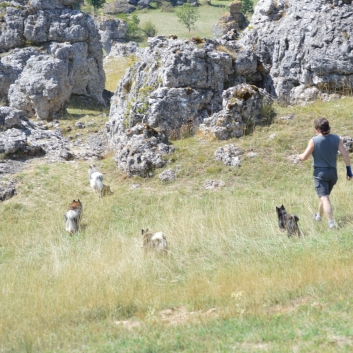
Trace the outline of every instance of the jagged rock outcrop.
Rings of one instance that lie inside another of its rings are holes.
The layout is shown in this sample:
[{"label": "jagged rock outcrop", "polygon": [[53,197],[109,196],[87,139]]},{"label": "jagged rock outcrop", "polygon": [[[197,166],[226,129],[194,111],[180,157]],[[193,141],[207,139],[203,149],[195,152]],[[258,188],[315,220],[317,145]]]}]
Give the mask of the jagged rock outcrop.
[{"label": "jagged rock outcrop", "polygon": [[71,8],[80,0],[36,0],[22,1],[8,1],[5,6],[0,7],[0,50],[3,54],[0,61],[0,101],[8,101],[11,107],[25,111],[30,115],[35,115],[41,119],[52,118],[65,107],[71,94],[87,95],[104,104],[102,96],[105,80],[102,61],[103,57],[99,34],[92,19],[87,15]]},{"label": "jagged rock outcrop", "polygon": [[215,151],[214,156],[216,161],[222,161],[225,165],[230,166],[240,166],[241,164],[241,156],[244,152],[238,147],[233,144],[229,144],[219,148]]},{"label": "jagged rock outcrop", "polygon": [[160,174],[159,175],[159,179],[164,182],[171,182],[175,180],[176,178],[176,172],[172,169],[170,168],[164,171]]},{"label": "jagged rock outcrop", "polygon": [[0,183],[0,201],[5,201],[11,198],[16,194],[16,190],[15,186],[16,184],[15,180],[9,179],[11,180],[1,180]]},{"label": "jagged rock outcrop", "polygon": [[138,43],[131,41],[126,43],[122,42],[115,42],[112,46],[110,53],[107,55],[105,59],[122,57],[126,57],[132,55],[136,56],[136,57],[141,59],[144,54],[144,49],[140,48],[138,44]]},{"label": "jagged rock outcrop", "polygon": [[[168,39],[164,37],[154,37],[149,40],[149,47],[145,51],[143,59],[130,68],[122,79],[111,101],[110,119],[107,126],[110,143],[116,153],[118,167],[126,171],[126,164],[121,153],[122,145],[126,143],[126,131],[141,123],[163,132],[167,136],[184,125],[191,122],[198,125],[212,111],[221,109],[221,99],[224,83],[232,71],[232,59],[228,53],[214,51],[215,45],[210,42],[210,47],[199,48],[193,43],[189,41]],[[153,162],[152,165],[161,165],[161,162]],[[146,175],[147,167],[142,170]],[[158,161],[163,159],[157,157]],[[134,166],[132,173],[136,170]]]},{"label": "jagged rock outcrop", "polygon": [[[223,45],[219,50],[220,41],[205,40],[195,37],[188,41],[163,37],[149,38],[149,47],[145,49],[142,59],[129,69],[120,82],[111,102],[110,119],[106,126],[109,142],[114,151],[118,167],[129,175],[134,175],[141,172],[145,176],[149,167],[140,168],[136,167],[138,160],[130,164],[126,162],[126,152],[121,153],[130,143],[129,133],[138,124],[144,124],[154,130],[165,135],[164,144],[170,136],[179,136],[182,130],[193,132],[203,123],[214,114],[222,110],[222,95],[226,86],[231,87],[240,82],[245,82],[245,77],[234,76],[234,52],[225,50]],[[259,114],[263,96],[257,88],[244,84],[236,88],[230,88],[224,94],[225,104],[229,109],[221,114],[225,115],[230,113],[230,120],[239,119],[231,127],[229,121],[219,129],[223,134],[214,133],[215,138],[227,138],[235,136],[240,136],[243,130],[243,118],[256,119]],[[236,93],[244,92],[244,97],[235,104],[231,96]],[[148,165],[159,166],[162,159],[149,156],[148,160],[159,160]],[[223,118],[219,115],[219,122],[215,116],[210,120],[209,127],[215,119],[214,125],[218,125]],[[139,142],[144,141],[141,133],[133,133],[134,139],[140,134]],[[155,153],[160,153],[155,149]]]},{"label": "jagged rock outcrop", "polygon": [[[257,61],[256,70],[252,69],[248,74],[248,78],[254,82],[257,81],[273,95],[277,96],[282,103],[303,104],[326,94],[323,98],[330,98],[327,94],[336,93],[351,93],[353,85],[353,29],[352,25],[353,13],[353,6],[351,1],[319,0],[299,0],[295,1],[279,0],[260,0],[256,7],[250,24],[243,34],[238,45],[255,54]],[[263,81],[259,82],[259,73]]]},{"label": "jagged rock outcrop", "polygon": [[199,130],[200,134],[222,140],[226,140],[235,137],[240,137],[245,133],[247,121],[252,124],[260,121],[263,107],[264,101],[269,99],[263,90],[251,85],[241,84],[223,91],[223,109],[204,120],[203,124],[200,125]]},{"label": "jagged rock outcrop", "polygon": [[115,143],[115,159],[118,165],[119,169],[129,176],[139,176],[148,177],[153,175],[153,169],[162,167],[166,164],[162,157],[162,156],[170,153],[174,151],[174,147],[168,145],[164,134],[152,128],[147,124],[136,124],[138,125],[126,130],[122,135],[121,133]]},{"label": "jagged rock outcrop", "polygon": [[126,37],[128,26],[126,21],[120,20],[116,18],[112,18],[103,16],[100,16],[96,21],[100,36],[101,36],[101,41],[104,49],[107,55],[110,53],[111,49],[115,42],[119,42]]},{"label": "jagged rock outcrop", "polygon": [[70,159],[72,156],[68,149],[67,145],[68,141],[63,137],[60,129],[50,130],[45,130],[29,120],[24,112],[8,107],[0,107],[0,136],[0,153],[11,154],[16,154],[20,153],[23,156],[34,156],[47,154],[53,156],[58,157],[58,159]]},{"label": "jagged rock outcrop", "polygon": [[242,4],[240,0],[235,0],[228,5],[229,11],[221,17],[221,18],[213,27],[213,33],[216,38],[220,37],[228,32],[232,30],[238,32],[243,29],[246,28],[249,22],[246,18],[241,12]]}]

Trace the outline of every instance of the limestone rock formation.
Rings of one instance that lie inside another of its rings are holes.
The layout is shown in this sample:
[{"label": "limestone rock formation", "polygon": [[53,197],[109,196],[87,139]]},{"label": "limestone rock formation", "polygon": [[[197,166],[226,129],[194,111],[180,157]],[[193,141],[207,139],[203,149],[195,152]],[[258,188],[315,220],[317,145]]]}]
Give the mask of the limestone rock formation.
[{"label": "limestone rock formation", "polygon": [[0,7],[0,50],[3,54],[0,61],[0,101],[9,103],[13,108],[26,111],[30,115],[34,115],[41,119],[52,118],[65,107],[71,94],[87,95],[104,104],[102,96],[105,80],[102,61],[103,57],[99,34],[92,19],[87,15],[71,8],[80,0],[32,0],[28,1],[18,0],[6,2],[6,6]]},{"label": "limestone rock formation", "polygon": [[0,183],[0,201],[5,201],[9,199],[15,195],[16,193],[16,189],[15,187],[16,183],[14,180],[10,179],[11,180],[1,180]]},{"label": "limestone rock formation", "polygon": [[[260,0],[256,7],[251,23],[245,31],[238,45],[255,54],[257,63],[256,71],[252,68],[248,75],[249,79],[260,84],[283,103],[302,104],[320,97],[325,93],[324,99],[329,99],[331,93],[351,93],[353,85],[353,28],[351,24],[353,16],[353,6],[351,1],[321,0],[299,0],[295,1],[279,0]],[[258,78],[260,73],[262,79]]]},{"label": "limestone rock formation", "polygon": [[241,13],[241,9],[242,5],[240,0],[235,0],[228,5],[229,11],[221,17],[221,18],[213,27],[213,31],[214,37],[218,38],[230,31],[234,30],[238,32],[243,29],[247,27],[248,23],[249,23],[245,16]]},{"label": "limestone rock formation", "polygon": [[240,166],[241,164],[241,156],[244,152],[238,147],[233,144],[229,144],[224,146],[217,149],[214,154],[216,162],[217,161],[222,161],[225,165],[230,166]]},{"label": "limestone rock formation", "polygon": [[[112,99],[110,115],[110,119],[107,126],[110,143],[116,153],[118,167],[126,171],[126,164],[121,159],[121,145],[126,138],[125,132],[138,124],[146,124],[157,131],[161,131],[167,136],[179,129],[184,125],[190,123],[198,125],[212,111],[221,109],[221,98],[224,84],[232,70],[232,59],[228,53],[214,51],[214,45],[210,42],[210,48],[199,48],[193,43],[189,41],[168,39],[164,37],[154,37],[149,40],[149,48],[145,49],[144,58],[129,69],[121,81]],[[153,165],[161,165],[162,158],[153,159]],[[147,174],[147,167],[143,169],[143,174]]]},{"label": "limestone rock formation", "polygon": [[[133,137],[135,145],[137,136],[140,144],[144,143],[142,129],[135,126],[148,126],[159,141],[159,134],[165,137],[160,139],[167,146],[168,138],[180,136],[180,131],[194,132],[203,122],[216,138],[226,138],[242,135],[244,122],[250,119],[257,119],[260,115],[263,96],[259,89],[245,84],[235,87],[237,83],[245,81],[245,77],[239,77],[235,75],[235,60],[232,52],[227,52],[218,41],[200,39],[196,37],[186,41],[178,39],[162,37],[149,38],[149,47],[145,49],[140,61],[130,68],[120,82],[111,102],[110,119],[106,126],[110,145],[115,152],[115,157],[119,168],[129,175],[147,175],[151,166],[163,166],[163,158],[153,155],[145,157],[150,161],[138,167],[141,155],[132,162],[131,155],[126,149],[131,147],[130,139]],[[156,155],[162,153],[155,147],[152,152]],[[212,130],[212,126],[217,126],[216,131]],[[138,150],[146,150],[145,145]],[[163,147],[168,154],[169,149]],[[226,86],[231,87],[225,91]],[[239,94],[238,98],[234,97]]]},{"label": "limestone rock formation", "polygon": [[199,130],[200,134],[222,140],[226,140],[235,137],[241,137],[245,131],[247,122],[255,123],[261,119],[262,108],[264,103],[264,98],[267,99],[265,92],[255,86],[245,84],[241,84],[223,91],[223,108],[221,111],[214,113],[211,117],[204,119],[204,123],[200,125]]},{"label": "limestone rock formation", "polygon": [[31,122],[23,111],[18,110],[8,107],[0,107],[0,153],[11,154],[21,153],[24,156],[34,156],[46,154],[58,157],[60,159],[66,156],[64,159],[70,158],[67,145],[68,141],[63,137],[61,132],[59,129],[53,130],[45,130]]},{"label": "limestone rock formation", "polygon": [[164,171],[160,174],[159,175],[159,179],[164,182],[171,182],[175,180],[176,178],[176,172],[172,169],[170,168]]},{"label": "limestone rock formation", "polygon": [[126,21],[120,20],[116,18],[112,18],[104,16],[100,16],[96,21],[100,36],[101,36],[101,40],[103,47],[107,54],[109,54],[114,43],[120,41],[126,37],[128,26]]}]

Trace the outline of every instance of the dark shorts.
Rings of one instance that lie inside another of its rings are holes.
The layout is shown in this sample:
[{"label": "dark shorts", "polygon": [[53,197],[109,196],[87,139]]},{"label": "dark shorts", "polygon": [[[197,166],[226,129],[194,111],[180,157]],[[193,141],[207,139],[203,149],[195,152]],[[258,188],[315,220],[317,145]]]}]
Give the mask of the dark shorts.
[{"label": "dark shorts", "polygon": [[337,169],[335,168],[314,168],[314,175],[313,173],[314,181],[314,186],[317,193],[318,197],[326,196],[330,195],[331,191],[336,183],[338,179],[337,173]]}]

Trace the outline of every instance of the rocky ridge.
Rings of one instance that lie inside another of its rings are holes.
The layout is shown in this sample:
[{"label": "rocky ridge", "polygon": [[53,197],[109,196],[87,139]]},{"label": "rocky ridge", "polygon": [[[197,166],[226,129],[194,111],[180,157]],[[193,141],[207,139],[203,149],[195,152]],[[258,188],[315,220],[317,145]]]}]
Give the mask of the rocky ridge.
[{"label": "rocky ridge", "polygon": [[[228,138],[243,135],[244,125],[247,119],[261,119],[261,109],[265,92],[255,87],[245,84],[245,76],[235,75],[237,64],[234,51],[227,47],[228,42],[236,42],[235,36],[231,35],[217,40],[202,39],[197,37],[189,40],[183,40],[172,37],[153,37],[148,40],[149,47],[139,56],[140,60],[130,68],[120,82],[111,102],[110,118],[106,126],[110,145],[115,152],[115,157],[118,167],[129,175],[148,175],[153,168],[165,165],[166,161],[161,155],[172,151],[167,142],[169,138],[179,136],[181,130],[196,131],[201,124],[205,124],[202,130],[216,138]],[[144,146],[151,143],[153,147],[148,152]],[[241,60],[239,66],[244,66]],[[136,145],[138,139],[140,145]],[[220,133],[216,133],[214,128]]]},{"label": "rocky ridge", "polygon": [[262,87],[285,104],[304,104],[318,98],[327,99],[340,96],[339,94],[351,93],[353,85],[353,28],[351,24],[353,16],[353,6],[350,0],[345,1],[327,0],[299,0],[295,1],[279,0],[260,0],[256,7],[250,24],[243,33],[238,45],[242,46],[246,51],[253,51],[259,64],[248,73],[248,78]]}]

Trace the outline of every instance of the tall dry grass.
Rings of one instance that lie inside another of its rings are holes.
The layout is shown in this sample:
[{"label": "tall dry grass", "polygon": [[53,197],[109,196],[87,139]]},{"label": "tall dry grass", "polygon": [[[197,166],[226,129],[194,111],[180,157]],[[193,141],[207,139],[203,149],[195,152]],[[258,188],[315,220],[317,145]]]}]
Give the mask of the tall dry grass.
[{"label": "tall dry grass", "polygon": [[[100,345],[99,338],[103,331],[114,333],[113,320],[134,319],[142,320],[147,326],[160,310],[172,307],[185,307],[190,311],[216,308],[223,318],[251,315],[266,315],[278,304],[285,306],[295,300],[308,298],[326,301],[347,295],[352,289],[353,262],[351,258],[353,219],[353,207],[350,201],[351,184],[345,181],[343,161],[339,160],[339,182],[332,195],[336,220],[342,229],[330,233],[326,223],[312,223],[311,214],[316,211],[317,201],[312,184],[310,162],[292,166],[285,157],[293,152],[292,145],[302,151],[312,133],[312,120],[325,112],[332,121],[334,132],[352,135],[351,118],[352,99],[345,100],[307,107],[277,108],[277,114],[295,112],[296,116],[294,121],[275,120],[274,124],[256,128],[254,134],[232,142],[241,146],[245,152],[253,150],[260,154],[254,159],[243,157],[243,167],[234,169],[213,161],[213,153],[217,147],[230,142],[198,140],[194,138],[175,141],[176,150],[171,167],[180,169],[176,183],[162,184],[156,175],[153,179],[124,179],[110,158],[97,163],[115,194],[100,200],[89,187],[86,162],[48,164],[32,163],[30,168],[17,175],[19,187],[17,196],[1,204],[0,232],[1,236],[0,259],[1,266],[0,279],[1,297],[0,346],[3,351],[78,351],[89,335],[90,352]],[[169,257],[143,256],[141,230],[147,227],[153,231],[163,231],[173,254]],[[278,230],[274,207],[283,204],[300,218],[299,225],[304,234],[303,239],[290,239]],[[65,233],[63,216],[70,202],[79,197],[84,208],[81,232],[71,237]],[[202,185],[206,179],[223,179],[227,185],[219,191],[203,190]],[[141,189],[131,190],[129,184],[141,182]],[[271,140],[268,136],[275,132],[277,136]]]}]

